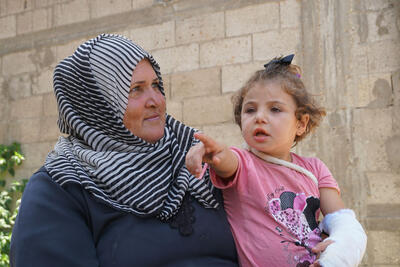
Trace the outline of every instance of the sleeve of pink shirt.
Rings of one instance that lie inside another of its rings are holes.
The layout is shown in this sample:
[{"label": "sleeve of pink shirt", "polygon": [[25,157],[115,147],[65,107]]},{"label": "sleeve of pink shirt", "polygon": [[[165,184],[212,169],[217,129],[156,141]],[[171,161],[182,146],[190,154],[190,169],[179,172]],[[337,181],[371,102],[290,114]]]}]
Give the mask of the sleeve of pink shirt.
[{"label": "sleeve of pink shirt", "polygon": [[230,147],[231,151],[238,157],[238,168],[235,174],[234,178],[230,179],[222,178],[218,176],[215,172],[213,168],[210,167],[210,177],[213,184],[216,188],[223,189],[231,188],[237,184],[238,177],[240,176],[240,172],[242,171],[242,167],[243,161],[244,163],[246,159],[244,159],[245,155],[241,153],[240,149],[234,147]]},{"label": "sleeve of pink shirt", "polygon": [[320,159],[316,158],[310,158],[311,161],[313,161],[312,164],[315,169],[315,172],[317,172],[313,174],[317,177],[318,181],[318,187],[321,188],[333,188],[337,190],[340,195],[340,189],[337,182],[328,168]]}]

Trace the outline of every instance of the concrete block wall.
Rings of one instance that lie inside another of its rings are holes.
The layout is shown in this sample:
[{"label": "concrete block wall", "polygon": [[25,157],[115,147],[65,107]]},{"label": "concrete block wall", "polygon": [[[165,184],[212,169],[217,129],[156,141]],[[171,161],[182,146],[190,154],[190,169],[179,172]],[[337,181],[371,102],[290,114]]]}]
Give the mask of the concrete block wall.
[{"label": "concrete block wall", "polygon": [[369,236],[367,253],[362,266],[400,266],[400,234],[400,106],[400,0],[350,0],[346,1],[314,0],[117,0],[0,0],[0,143],[20,142],[27,159],[17,173],[17,177],[26,178],[41,165],[60,135],[57,126],[57,107],[52,91],[52,71],[60,60],[72,54],[79,44],[103,32],[123,34],[150,51],[160,64],[167,96],[167,111],[186,124],[196,127],[229,145],[241,146],[240,130],[233,121],[230,97],[255,70],[259,69],[274,56],[296,53],[295,63],[302,67],[304,80],[310,91],[316,94],[329,113],[316,133],[303,141],[294,151],[306,156],[317,156],[327,164],[338,181],[347,206],[355,209]]}]

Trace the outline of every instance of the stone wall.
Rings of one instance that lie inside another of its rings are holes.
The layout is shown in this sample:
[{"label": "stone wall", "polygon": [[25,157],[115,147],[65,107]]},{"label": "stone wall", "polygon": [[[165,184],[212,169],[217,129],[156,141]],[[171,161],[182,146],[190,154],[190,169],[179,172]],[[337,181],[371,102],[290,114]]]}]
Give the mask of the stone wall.
[{"label": "stone wall", "polygon": [[363,262],[363,266],[400,266],[400,258],[400,93],[400,1],[396,0],[213,0],[0,0],[0,143],[20,142],[27,159],[17,173],[18,177],[29,177],[31,173],[42,165],[45,157],[58,138],[56,103],[52,91],[52,71],[60,60],[71,54],[80,43],[103,32],[124,34],[149,50],[160,64],[166,86],[168,112],[188,125],[194,126],[230,145],[241,145],[240,131],[233,121],[230,98],[251,73],[276,55],[296,54],[295,63],[303,68],[305,82],[311,91],[317,95],[329,112],[320,128],[294,150],[304,156],[318,156],[327,164],[339,182],[346,205],[355,209],[369,235],[368,250]]}]

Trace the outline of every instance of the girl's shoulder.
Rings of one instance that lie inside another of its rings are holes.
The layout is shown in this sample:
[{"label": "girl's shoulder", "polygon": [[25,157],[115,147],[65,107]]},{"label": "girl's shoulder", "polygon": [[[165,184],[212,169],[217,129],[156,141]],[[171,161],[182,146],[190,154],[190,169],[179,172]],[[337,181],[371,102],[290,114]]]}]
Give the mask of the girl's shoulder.
[{"label": "girl's shoulder", "polygon": [[328,169],[327,167],[322,160],[316,157],[307,157],[301,156],[295,153],[292,153],[291,152],[293,164],[294,163],[301,166],[314,173],[314,172],[319,173],[322,171],[327,171]]}]

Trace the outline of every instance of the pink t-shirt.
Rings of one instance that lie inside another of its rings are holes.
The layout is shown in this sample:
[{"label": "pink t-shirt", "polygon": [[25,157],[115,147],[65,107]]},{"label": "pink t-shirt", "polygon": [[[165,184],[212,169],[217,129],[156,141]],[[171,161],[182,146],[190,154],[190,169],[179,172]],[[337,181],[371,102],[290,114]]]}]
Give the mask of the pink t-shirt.
[{"label": "pink t-shirt", "polygon": [[335,188],[339,191],[338,185],[330,172],[323,162],[316,158],[305,158],[292,153],[292,162],[312,172],[318,180],[318,186],[309,178],[301,173],[286,167],[267,162],[259,158],[249,151],[236,148],[231,148],[237,155],[239,159],[239,165],[234,179],[228,181],[218,178],[212,169],[210,173],[212,181],[217,188],[223,189],[224,205],[235,240],[241,266],[308,266],[306,262],[312,263],[315,259],[315,255],[309,251],[321,240],[317,222],[319,214],[319,188],[326,187]]}]

